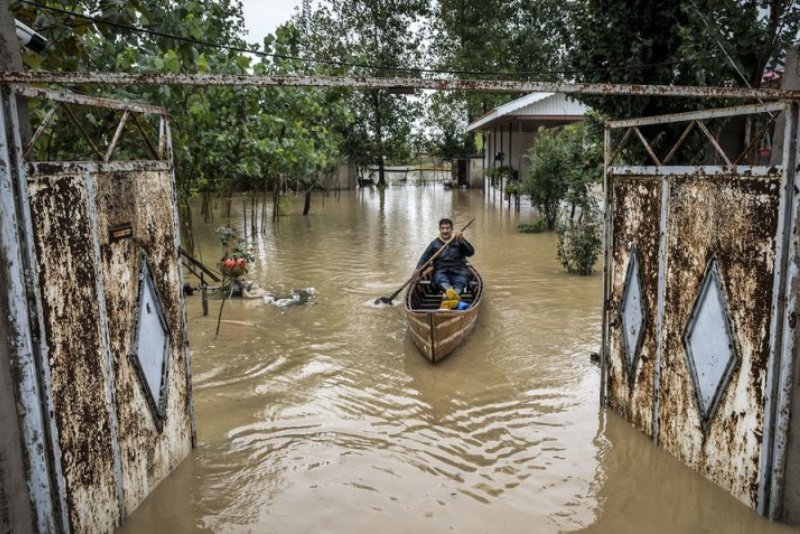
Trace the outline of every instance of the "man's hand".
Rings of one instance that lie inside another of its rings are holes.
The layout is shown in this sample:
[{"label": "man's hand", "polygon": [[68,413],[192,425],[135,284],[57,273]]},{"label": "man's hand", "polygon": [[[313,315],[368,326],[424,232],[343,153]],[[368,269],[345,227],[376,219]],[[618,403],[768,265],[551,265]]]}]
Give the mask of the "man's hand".
[{"label": "man's hand", "polygon": [[452,239],[457,240],[455,239],[459,239],[463,237],[463,233],[459,230],[454,230],[452,234]]},{"label": "man's hand", "polygon": [[412,276],[416,278],[423,277],[429,275],[433,272],[433,268],[434,267],[430,266],[423,271],[419,269],[415,269],[412,274]]}]

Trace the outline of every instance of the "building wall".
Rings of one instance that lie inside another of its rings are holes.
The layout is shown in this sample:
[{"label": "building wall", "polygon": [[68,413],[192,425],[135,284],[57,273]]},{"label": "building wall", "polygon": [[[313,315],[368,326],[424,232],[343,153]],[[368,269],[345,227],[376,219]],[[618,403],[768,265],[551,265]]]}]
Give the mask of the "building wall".
[{"label": "building wall", "polygon": [[[536,139],[536,133],[520,131],[520,121],[509,124],[485,132],[487,141],[484,157],[484,164],[486,168],[491,168],[502,164],[494,161],[495,155],[499,152],[503,152],[504,156],[502,165],[509,166],[513,169],[518,171],[521,179],[528,168],[524,155]],[[511,133],[508,132],[511,127]]]},{"label": "building wall", "polygon": [[329,189],[342,189],[347,190],[356,188],[356,172],[355,165],[348,161],[339,166],[329,182]]},{"label": "building wall", "polygon": [[469,188],[481,188],[482,186],[484,174],[484,158],[474,157],[469,160],[468,176]]}]

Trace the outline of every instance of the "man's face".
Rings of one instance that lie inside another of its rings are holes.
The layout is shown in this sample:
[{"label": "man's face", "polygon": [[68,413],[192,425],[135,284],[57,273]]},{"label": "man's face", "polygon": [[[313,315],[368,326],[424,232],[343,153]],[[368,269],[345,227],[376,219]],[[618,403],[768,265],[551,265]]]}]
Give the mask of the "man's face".
[{"label": "man's face", "polygon": [[445,239],[449,239],[452,232],[452,226],[448,224],[443,224],[439,226],[440,231],[440,235]]}]

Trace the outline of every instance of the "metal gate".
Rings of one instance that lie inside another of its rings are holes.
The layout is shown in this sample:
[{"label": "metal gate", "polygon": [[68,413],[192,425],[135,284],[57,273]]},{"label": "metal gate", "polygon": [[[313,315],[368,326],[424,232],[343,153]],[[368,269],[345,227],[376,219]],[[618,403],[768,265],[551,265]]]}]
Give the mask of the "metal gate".
[{"label": "metal gate", "polygon": [[[772,103],[646,118],[607,122],[605,140],[605,243],[603,349],[601,400],[682,461],[763,514],[778,515],[782,500],[791,385],[794,317],[797,270],[796,218],[798,201],[796,162],[797,104]],[[763,129],[751,137],[757,144],[779,113],[785,116],[783,151],[775,164],[739,164],[756,150],[752,145],[738,156],[727,154],[705,123],[746,116],[748,125],[762,125]],[[703,134],[718,165],[669,166],[692,130]],[[661,160],[641,131],[644,126],[684,123],[687,129]],[[614,164],[633,138],[653,162],[645,166]]]},{"label": "metal gate", "polygon": [[[28,464],[28,485],[35,506],[39,531],[110,531],[188,454],[193,442],[190,366],[178,253],[179,243],[170,134],[167,113],[161,108],[11,84],[4,92],[0,109],[0,187],[16,189],[14,195],[4,194],[4,209],[13,210],[2,223],[15,225],[16,238],[4,240],[21,245],[10,254],[20,262],[10,288],[21,307],[13,316],[18,346],[27,346],[12,362],[19,378],[17,396]],[[88,161],[35,161],[38,146],[47,142],[48,128],[56,119],[71,122],[76,137],[95,155]],[[26,145],[20,138],[19,99],[24,97],[44,111],[41,124]],[[90,111],[114,122],[116,128],[95,138],[82,120]],[[146,159],[132,159],[133,153],[146,153]]]}]

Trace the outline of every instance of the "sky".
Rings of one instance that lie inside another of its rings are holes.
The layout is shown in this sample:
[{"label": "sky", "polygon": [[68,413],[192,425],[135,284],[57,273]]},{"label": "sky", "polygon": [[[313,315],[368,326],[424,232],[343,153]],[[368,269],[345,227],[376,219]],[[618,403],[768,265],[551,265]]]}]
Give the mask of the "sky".
[{"label": "sky", "polygon": [[261,43],[266,35],[273,32],[282,23],[288,20],[294,12],[295,7],[301,5],[301,0],[242,0],[243,6],[245,25],[248,32],[246,39],[248,42]]}]

